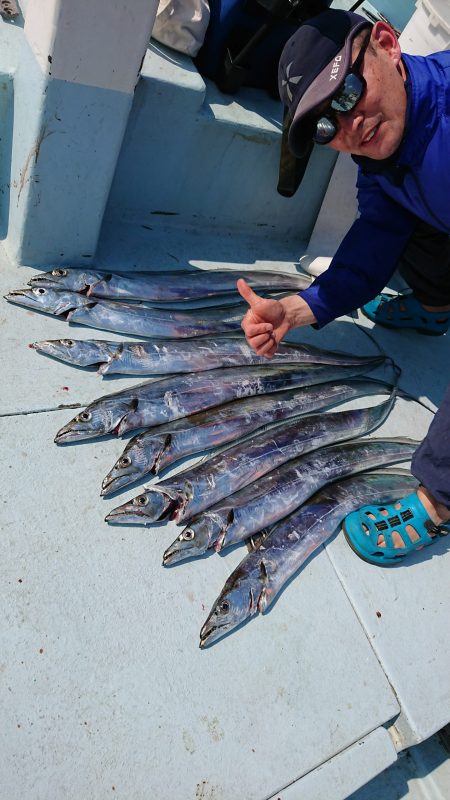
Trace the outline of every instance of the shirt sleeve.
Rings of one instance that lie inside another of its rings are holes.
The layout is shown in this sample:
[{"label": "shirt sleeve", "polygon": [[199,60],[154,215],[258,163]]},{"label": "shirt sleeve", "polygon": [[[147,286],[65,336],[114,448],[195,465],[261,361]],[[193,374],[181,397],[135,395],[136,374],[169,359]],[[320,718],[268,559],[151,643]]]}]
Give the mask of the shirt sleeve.
[{"label": "shirt sleeve", "polygon": [[384,287],[394,272],[404,249],[412,234],[417,223],[417,218],[389,197],[381,188],[374,177],[363,175],[360,170],[357,185],[360,217],[355,221],[340,245],[328,269],[314,280],[310,287],[298,294],[309,304],[317,320],[315,327],[321,328],[335,318],[358,308],[376,296]]}]

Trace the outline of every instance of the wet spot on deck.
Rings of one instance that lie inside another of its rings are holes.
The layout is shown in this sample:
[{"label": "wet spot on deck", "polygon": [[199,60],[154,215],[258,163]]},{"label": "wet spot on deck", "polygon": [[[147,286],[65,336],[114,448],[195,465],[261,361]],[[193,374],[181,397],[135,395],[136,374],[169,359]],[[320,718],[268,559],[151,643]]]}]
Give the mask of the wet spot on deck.
[{"label": "wet spot on deck", "polygon": [[200,719],[206,724],[209,734],[214,742],[218,742],[224,738],[224,732],[220,726],[219,721],[217,717],[215,717],[211,720],[206,716],[204,716]]},{"label": "wet spot on deck", "polygon": [[193,738],[189,732],[190,731],[184,730],[183,729],[183,734],[182,736],[185,749],[191,754],[195,753],[195,743]]}]

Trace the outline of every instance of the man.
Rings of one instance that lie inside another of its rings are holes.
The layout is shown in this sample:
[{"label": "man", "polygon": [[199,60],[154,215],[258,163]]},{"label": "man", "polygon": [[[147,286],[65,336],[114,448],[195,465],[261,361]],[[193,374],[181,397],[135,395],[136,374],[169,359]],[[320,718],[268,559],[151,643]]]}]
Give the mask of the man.
[{"label": "man", "polygon": [[[317,278],[307,290],[279,301],[260,299],[242,279],[238,282],[239,291],[250,307],[242,323],[249,344],[261,355],[272,356],[284,335],[294,327],[313,324],[317,329],[343,314],[362,306],[365,314],[376,323],[393,328],[412,328],[427,335],[442,335],[450,326],[450,51],[423,58],[402,55],[395,33],[382,20],[372,26],[361,15],[332,9],[303,24],[285,46],[280,60],[279,77],[280,95],[289,113],[289,146],[295,155],[302,156],[310,140],[350,154],[359,165],[358,185],[359,216],[341,244],[328,270]],[[412,471],[421,484],[417,492],[383,509],[367,506],[348,516],[343,527],[350,544],[359,555],[372,563],[389,564],[436,539],[436,535],[450,532],[450,507],[450,386],[427,436],[413,458]],[[379,294],[397,267],[413,291],[408,295],[393,296]]]}]

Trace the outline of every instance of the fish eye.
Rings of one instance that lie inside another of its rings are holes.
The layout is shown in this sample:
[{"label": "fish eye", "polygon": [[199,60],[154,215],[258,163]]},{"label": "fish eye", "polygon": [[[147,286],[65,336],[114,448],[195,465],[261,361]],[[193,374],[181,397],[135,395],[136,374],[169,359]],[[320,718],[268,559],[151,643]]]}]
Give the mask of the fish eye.
[{"label": "fish eye", "polygon": [[37,287],[32,290],[36,295],[42,295],[46,293],[46,289],[43,287]]},{"label": "fish eye", "polygon": [[125,468],[130,466],[132,462],[130,457],[128,456],[123,456],[119,461],[119,466]]},{"label": "fish eye", "polygon": [[230,607],[228,601],[222,601],[222,603],[218,606],[218,610],[222,613],[226,613],[229,611]]},{"label": "fish eye", "polygon": [[143,506],[147,505],[148,503],[148,499],[147,495],[143,494],[134,499],[133,502],[138,505]]},{"label": "fish eye", "polygon": [[75,343],[74,342],[73,340],[67,339],[62,339],[61,341],[61,345],[68,347],[73,347]]},{"label": "fish eye", "polygon": [[195,535],[195,531],[189,528],[186,528],[182,533],[181,535],[183,540],[188,541],[190,541],[194,539]]},{"label": "fish eye", "polygon": [[67,270],[60,268],[52,270],[52,275],[56,277],[64,277],[68,275]]},{"label": "fish eye", "polygon": [[85,412],[81,412],[78,416],[78,421],[85,422],[86,422],[90,421],[92,417],[92,413],[88,411],[83,411]]}]

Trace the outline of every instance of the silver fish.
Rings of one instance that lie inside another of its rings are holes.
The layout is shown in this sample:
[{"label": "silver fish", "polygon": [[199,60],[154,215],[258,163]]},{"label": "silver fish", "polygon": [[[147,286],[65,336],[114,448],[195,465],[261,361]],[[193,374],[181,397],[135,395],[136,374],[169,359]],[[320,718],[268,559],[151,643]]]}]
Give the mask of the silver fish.
[{"label": "silver fish", "polygon": [[384,393],[388,391],[383,383],[369,380],[356,379],[346,383],[328,383],[239,400],[171,422],[140,434],[129,441],[122,454],[103,481],[101,494],[105,496],[151,473],[155,475],[168,466],[186,456],[228,443],[270,424],[299,415],[313,412],[360,396]]},{"label": "silver fish", "polygon": [[[159,375],[202,371],[212,369],[237,366],[267,364],[268,360],[262,356],[258,356],[246,342],[244,337],[229,336],[220,338],[167,340],[163,342],[114,342],[102,340],[77,340],[69,339],[47,340],[34,343],[30,346],[40,352],[76,366],[98,366],[100,374]],[[336,351],[327,351],[308,345],[280,344],[274,356],[269,360],[271,364],[296,363],[335,364],[345,365],[371,363],[371,357],[358,356]]]},{"label": "silver fish", "polygon": [[29,282],[30,285],[48,288],[58,288],[87,293],[88,295],[106,299],[120,299],[159,302],[193,300],[237,292],[236,285],[237,279],[243,276],[254,290],[261,291],[299,291],[311,284],[311,276],[304,274],[284,273],[277,271],[263,271],[203,270],[117,273],[104,273],[77,269],[57,268],[51,271],[34,276]]},{"label": "silver fish", "polygon": [[378,406],[362,409],[311,415],[286,422],[228,448],[190,468],[164,480],[145,490],[132,500],[114,509],[107,515],[106,520],[121,524],[147,524],[168,518],[175,519],[177,523],[190,518],[227,496],[258,479],[287,461],[298,456],[329,444],[347,440],[367,433],[380,425],[388,415],[395,400],[395,392],[389,399]]},{"label": "silver fish", "polygon": [[385,473],[366,473],[331,484],[317,493],[286,519],[277,524],[256,550],[248,554],[228,578],[200,632],[200,648],[212,644],[254,615],[265,612],[288,581],[304,563],[310,555],[329,539],[347,514],[369,502],[386,503],[412,491],[417,485],[417,481],[410,475],[386,471]]},{"label": "silver fish", "polygon": [[217,306],[205,309],[181,312],[135,304],[93,300],[85,295],[74,292],[60,292],[44,287],[14,290],[4,297],[10,302],[39,311],[63,317],[69,322],[80,324],[109,331],[153,338],[184,338],[214,335],[240,331],[244,305],[234,306],[232,311]]},{"label": "silver fish", "polygon": [[404,439],[391,440],[381,439],[371,439],[329,446],[292,460],[209,508],[201,514],[194,517],[164,554],[162,564],[167,565],[201,554],[212,548],[218,552],[222,549],[236,544],[273,525],[293,511],[323,486],[335,480],[367,470],[410,459],[419,443]]},{"label": "silver fish", "polygon": [[[110,433],[121,435],[128,431],[160,424],[219,405],[230,400],[264,394],[284,389],[323,383],[331,380],[355,376],[368,370],[368,365],[357,366],[301,365],[272,367],[266,366],[238,367],[219,371],[213,370],[187,375],[179,375],[159,380],[151,380],[99,398],[92,403],[58,432],[55,439],[56,443],[92,438]],[[373,357],[372,369],[384,362],[383,357]]]}]

